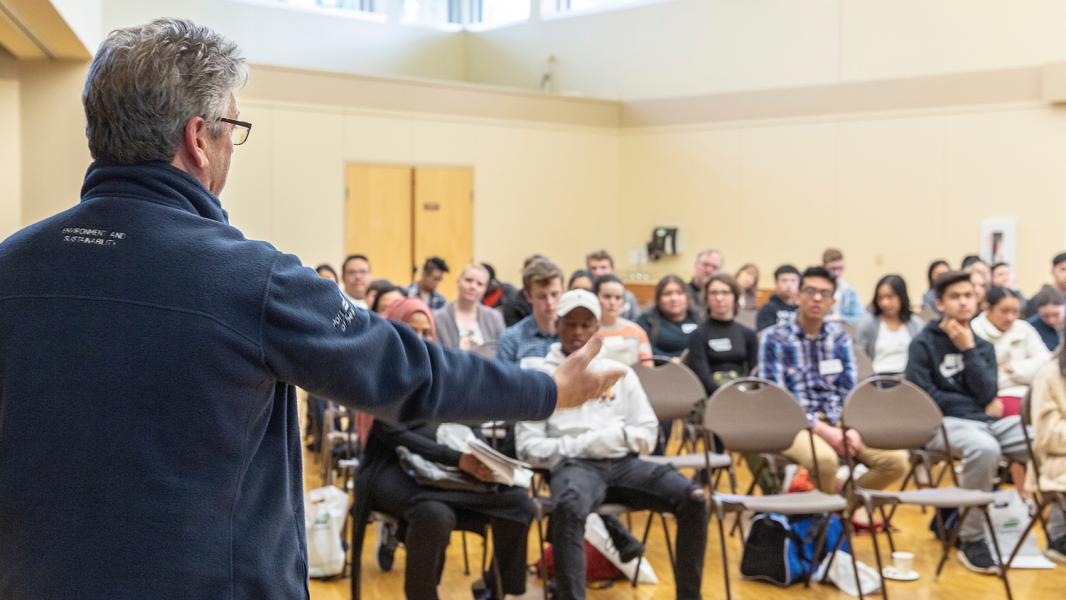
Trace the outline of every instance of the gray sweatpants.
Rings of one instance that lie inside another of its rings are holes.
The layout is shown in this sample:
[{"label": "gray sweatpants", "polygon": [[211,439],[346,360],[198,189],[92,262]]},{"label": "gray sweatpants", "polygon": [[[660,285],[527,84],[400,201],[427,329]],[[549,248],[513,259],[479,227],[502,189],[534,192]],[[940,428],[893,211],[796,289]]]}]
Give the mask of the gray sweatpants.
[{"label": "gray sweatpants", "polygon": [[[991,491],[1001,455],[1023,463],[1027,460],[1027,456],[1021,424],[1020,416],[1015,415],[989,423],[952,417],[944,417],[944,423],[954,457],[962,460],[962,472],[959,487],[984,491]],[[984,538],[984,520],[978,509],[970,511],[960,530],[960,539],[968,541]],[[927,446],[931,450],[942,451],[946,449],[942,435],[937,434]]]}]

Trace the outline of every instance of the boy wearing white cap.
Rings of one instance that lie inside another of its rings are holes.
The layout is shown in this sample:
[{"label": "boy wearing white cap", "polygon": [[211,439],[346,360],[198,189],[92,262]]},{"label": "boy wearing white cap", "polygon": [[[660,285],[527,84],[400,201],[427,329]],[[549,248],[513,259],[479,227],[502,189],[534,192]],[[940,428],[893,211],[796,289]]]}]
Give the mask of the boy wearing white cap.
[{"label": "boy wearing white cap", "polygon": [[[678,598],[699,598],[707,530],[708,513],[703,490],[670,467],[641,460],[637,455],[650,453],[655,444],[659,424],[636,374],[623,364],[603,357],[602,352],[588,367],[593,370],[626,370],[626,374],[605,397],[573,409],[556,411],[547,421],[518,423],[516,430],[518,458],[551,470],[551,491],[555,506],[552,516],[551,539],[555,555],[557,595],[564,599],[585,597],[585,562],[583,546],[585,519],[595,508],[606,501],[675,514],[678,524],[675,578]],[[554,344],[541,369],[550,373],[595,335],[599,327],[600,303],[589,291],[574,289],[561,296],[557,310],[559,343]]]}]

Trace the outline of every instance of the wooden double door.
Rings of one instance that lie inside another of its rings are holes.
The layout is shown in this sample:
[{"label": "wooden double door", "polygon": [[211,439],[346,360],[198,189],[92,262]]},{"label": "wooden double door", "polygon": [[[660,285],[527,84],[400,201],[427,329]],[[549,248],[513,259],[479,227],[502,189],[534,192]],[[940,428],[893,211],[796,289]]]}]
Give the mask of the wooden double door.
[{"label": "wooden double door", "polygon": [[455,284],[460,268],[473,261],[473,172],[472,168],[363,165],[347,165],[346,170],[346,215],[345,248],[347,254],[365,254],[370,258],[374,279],[385,278],[398,285],[406,286],[414,281],[423,262],[430,256],[439,256],[447,262],[451,270],[443,280],[438,290],[451,300],[456,296]]}]

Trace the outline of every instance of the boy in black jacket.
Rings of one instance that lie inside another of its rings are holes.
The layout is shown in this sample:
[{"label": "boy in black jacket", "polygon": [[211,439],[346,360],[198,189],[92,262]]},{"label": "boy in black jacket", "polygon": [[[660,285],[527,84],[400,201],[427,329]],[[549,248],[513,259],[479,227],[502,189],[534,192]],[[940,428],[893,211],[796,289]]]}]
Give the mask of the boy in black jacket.
[{"label": "boy in black jacket", "polygon": [[[1025,460],[1025,451],[1019,416],[1013,416],[997,420],[986,413],[986,408],[997,399],[997,363],[994,347],[988,342],[975,336],[969,324],[977,310],[977,298],[969,273],[947,272],[934,282],[937,309],[944,315],[941,320],[930,322],[910,343],[906,378],[929,393],[942,411],[953,454],[962,460],[961,487],[991,492],[1001,453],[1017,460]],[[997,567],[985,541],[983,521],[979,511],[972,509],[960,528],[961,551],[958,555],[960,561],[974,572],[995,574]],[[936,435],[927,448],[943,451],[946,447],[941,435]]]},{"label": "boy in black jacket", "polygon": [[774,272],[775,284],[775,292],[758,312],[756,318],[756,331],[758,332],[783,322],[790,322],[795,319],[795,314],[798,308],[796,302],[801,277],[798,269],[789,263],[778,267]]}]

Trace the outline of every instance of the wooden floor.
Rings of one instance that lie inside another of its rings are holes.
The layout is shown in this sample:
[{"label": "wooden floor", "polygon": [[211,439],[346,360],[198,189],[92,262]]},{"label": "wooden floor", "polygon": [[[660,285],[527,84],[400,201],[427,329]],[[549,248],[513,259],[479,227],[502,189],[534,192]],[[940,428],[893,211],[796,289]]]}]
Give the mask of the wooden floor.
[{"label": "wooden floor", "polygon": [[[899,531],[895,536],[898,549],[915,552],[915,566],[922,578],[914,582],[889,582],[888,591],[892,598],[920,599],[961,598],[968,600],[1005,597],[1001,581],[995,577],[976,574],[967,570],[952,556],[938,580],[933,575],[939,554],[939,546],[927,529],[930,515],[921,513],[919,508],[901,508],[894,521]],[[673,581],[661,528],[657,524],[652,530],[647,556],[660,579],[659,585],[642,585],[634,590],[627,582],[619,581],[606,590],[589,590],[588,599],[616,600],[673,599],[674,595]],[[784,589],[768,584],[743,581],[738,576],[740,541],[736,537],[727,539],[734,599],[852,598],[830,585],[813,584],[809,590],[798,584]],[[403,599],[404,552],[402,547],[397,551],[395,567],[391,573],[380,572],[374,559],[375,537],[370,526],[362,559],[363,595],[364,600]],[[1058,600],[1066,596],[1066,566],[1052,570],[1012,570],[1009,574],[1014,598],[1020,600]],[[447,554],[447,562],[439,592],[442,600],[470,599],[470,585],[478,576],[464,576],[462,549],[459,534],[455,534]],[[712,524],[706,556],[702,591],[705,598],[725,598],[717,529]],[[350,579],[329,582],[311,581],[311,599],[316,600],[349,600]],[[859,560],[876,565],[869,535],[858,538],[856,544]],[[305,483],[309,487],[320,485],[316,459],[308,455],[305,464]],[[481,538],[467,534],[471,568],[477,571],[480,558]],[[536,578],[530,576],[526,598],[541,598],[541,590]],[[531,530],[529,556],[532,562],[538,555],[535,530]],[[634,516],[634,528],[643,532],[644,516]],[[747,475],[746,468],[741,466],[740,478]],[[1042,547],[1044,536],[1038,531]]]}]

